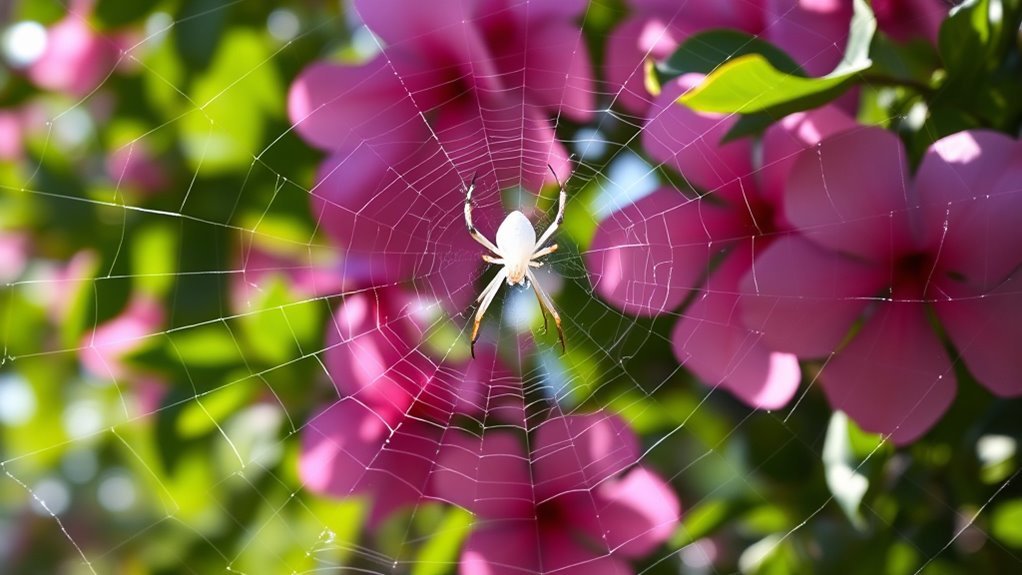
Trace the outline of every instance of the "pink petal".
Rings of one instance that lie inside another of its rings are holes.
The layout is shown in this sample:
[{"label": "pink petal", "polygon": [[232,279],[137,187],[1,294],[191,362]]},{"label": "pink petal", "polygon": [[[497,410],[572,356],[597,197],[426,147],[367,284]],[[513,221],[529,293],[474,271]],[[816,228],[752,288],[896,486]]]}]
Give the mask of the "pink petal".
[{"label": "pink petal", "polygon": [[641,13],[655,14],[662,19],[687,26],[696,31],[712,28],[735,28],[752,33],[758,33],[762,26],[763,0],[718,0],[713,2],[687,3],[680,3],[675,0],[629,0],[629,4]]},{"label": "pink petal", "polygon": [[30,245],[29,238],[23,233],[0,231],[0,285],[15,281],[21,274],[28,260],[28,253]]},{"label": "pink petal", "polygon": [[1019,352],[1019,343],[1022,339],[1022,290],[1019,285],[1019,276],[1015,275],[990,293],[978,297],[936,301],[935,306],[941,322],[959,354],[963,357],[970,371],[980,383],[999,396],[1011,397],[1022,394],[1022,356]]},{"label": "pink petal", "polygon": [[317,186],[311,192],[312,210],[321,226],[345,252],[346,257],[364,265],[354,268],[357,276],[367,277],[374,283],[379,284],[407,279],[413,275],[427,277],[445,254],[449,263],[450,246],[438,241],[437,224],[443,229],[456,226],[464,230],[464,221],[454,206],[458,204],[460,184],[452,167],[434,145],[426,144],[420,155],[407,156],[395,155],[396,150],[361,146],[349,153],[332,156],[320,166]]},{"label": "pink petal", "polygon": [[781,237],[758,254],[740,284],[742,318],[746,326],[762,333],[762,343],[773,349],[792,352],[803,358],[827,356],[835,350],[871,299],[878,294],[887,281],[885,269],[866,265],[836,253],[824,250],[797,235]]},{"label": "pink petal", "polygon": [[128,375],[128,368],[122,360],[124,356],[144,344],[147,339],[157,334],[164,321],[164,312],[160,302],[145,294],[134,295],[122,312],[114,318],[96,327],[91,333],[84,336],[79,356],[84,369],[97,377],[104,378],[119,379]]},{"label": "pink petal", "polygon": [[600,222],[589,250],[585,255],[592,282],[596,290],[602,297],[627,313],[638,315],[653,315],[677,308],[692,291],[698,288],[707,272],[710,260],[722,246],[713,240],[733,237],[728,228],[735,228],[730,222],[735,218],[731,212],[710,202],[687,199],[673,188],[662,188]]},{"label": "pink petal", "polygon": [[567,510],[574,524],[585,531],[601,550],[607,547],[609,553],[617,553],[636,558],[644,556],[669,539],[677,527],[680,519],[681,507],[679,500],[668,484],[654,473],[642,467],[636,467],[625,475],[607,480],[593,492],[580,494],[595,503],[598,513],[590,511],[591,505],[582,504],[572,506]]},{"label": "pink petal", "polygon": [[416,88],[403,85],[395,72],[392,61],[382,55],[369,62],[357,66],[318,62],[306,67],[291,85],[288,97],[288,113],[295,130],[310,143],[325,150],[349,152],[357,146],[397,148],[387,155],[399,157],[408,154],[416,144],[428,138],[428,130],[419,113],[419,104],[410,94]]},{"label": "pink petal", "polygon": [[[475,345],[475,358],[467,362],[463,371],[452,375],[450,385],[455,391],[455,413],[464,414],[479,418],[484,426],[505,423],[523,428],[527,427],[524,394],[521,377],[516,370],[509,368],[498,356],[496,346],[482,340]],[[438,375],[442,379],[447,379],[445,371],[441,371]]]},{"label": "pink petal", "polygon": [[112,151],[108,156],[106,162],[106,170],[109,177],[114,181],[118,188],[125,187],[137,189],[142,192],[155,193],[163,190],[169,185],[170,181],[162,163],[155,157],[142,139],[131,144]]},{"label": "pink petal", "polygon": [[[433,54],[463,46],[459,42],[465,38],[466,28],[473,26],[472,3],[448,0],[433,2],[409,2],[405,0],[354,0],[354,6],[357,14],[372,32],[392,48],[407,49],[407,44],[415,44],[414,50],[423,50],[427,59]],[[464,51],[458,56],[465,56]]]},{"label": "pink petal", "polygon": [[565,492],[578,489],[588,490],[637,462],[639,455],[638,439],[624,421],[617,416],[599,412],[583,415],[568,415],[551,418],[539,425],[533,445],[532,457],[536,499],[538,503]]},{"label": "pink petal", "polygon": [[429,379],[433,371],[430,361],[418,349],[423,335],[411,317],[412,310],[406,306],[398,290],[380,290],[349,295],[335,314],[332,323],[327,327],[325,361],[328,373],[342,396],[352,396],[360,402],[387,415],[407,413],[414,402],[420,401],[439,406],[447,406],[447,413],[451,411],[452,398],[435,396],[435,387],[429,385]]},{"label": "pink petal", "polygon": [[[915,184],[920,203],[925,209],[926,221],[940,220],[953,205],[973,201],[982,190],[992,187],[995,180],[1011,165],[1013,158],[1019,153],[1018,142],[1003,133],[985,130],[973,130],[955,133],[933,143],[927,151],[915,176]],[[927,237],[940,236],[941,226],[934,226]]]},{"label": "pink petal", "polygon": [[681,40],[680,30],[666,25],[661,19],[637,16],[626,20],[612,31],[608,39],[604,63],[604,74],[609,85],[608,89],[613,95],[613,102],[631,113],[638,115],[644,114],[655,98],[647,91],[644,80],[645,74],[644,63],[645,59],[660,60],[666,58],[676,49]]},{"label": "pink petal", "polygon": [[498,3],[505,4],[512,10],[517,11],[523,17],[538,23],[543,23],[554,20],[572,21],[584,16],[587,6],[587,0],[531,0],[527,4],[514,0],[497,0]]},{"label": "pink petal", "polygon": [[25,136],[24,131],[24,122],[19,111],[5,109],[0,111],[0,160],[15,160],[20,158],[23,152],[23,148]]},{"label": "pink petal", "polygon": [[360,495],[369,496],[373,502],[371,521],[374,525],[400,507],[417,504],[425,498],[430,474],[440,453],[439,440],[443,430],[412,420],[399,418],[387,420],[353,399],[344,399],[314,416],[302,430],[302,442],[299,460],[299,473],[302,481],[310,490],[337,497]]},{"label": "pink petal", "polygon": [[675,354],[679,362],[712,387],[721,386],[752,407],[766,409],[776,409],[786,404],[797,390],[801,377],[798,359],[793,354],[774,351],[762,343],[760,332],[746,328],[741,319],[741,303],[743,299],[738,290],[741,278],[751,268],[751,245],[738,245],[710,278],[702,294],[688,307],[674,329],[672,339]]},{"label": "pink petal", "polygon": [[879,28],[886,34],[901,42],[905,42],[921,37],[936,45],[940,26],[948,14],[949,6],[941,0],[875,0],[870,4],[877,18]]},{"label": "pink petal", "polygon": [[478,437],[453,431],[444,436],[444,457],[437,462],[437,468],[433,475],[433,492],[439,499],[462,507],[485,519],[529,519],[535,516],[533,489],[529,466],[521,441],[514,433],[491,430],[483,430],[482,436]]},{"label": "pink petal", "polygon": [[858,126],[854,119],[834,105],[820,108],[787,116],[767,129],[762,139],[763,159],[763,166],[757,174],[760,184],[761,194],[769,203],[779,208],[783,205],[784,189],[793,164],[801,151],[815,145],[827,137]]},{"label": "pink petal", "polygon": [[800,154],[792,167],[787,184],[785,207],[787,219],[808,238],[819,245],[881,263],[916,248],[907,211],[910,201],[907,181],[909,168],[901,142],[893,132],[875,127],[865,127],[832,136]]},{"label": "pink petal", "polygon": [[766,0],[765,26],[763,32],[765,38],[785,51],[811,76],[822,76],[832,71],[841,59],[845,48],[852,12],[851,3],[844,0]]},{"label": "pink petal", "polygon": [[825,364],[820,374],[820,380],[832,406],[845,412],[868,432],[890,434],[892,442],[902,445],[912,442],[928,430],[941,416],[952,402],[956,392],[956,379],[949,357],[927,318],[925,305],[918,302],[881,302],[850,343]]},{"label": "pink petal", "polygon": [[580,29],[573,23],[552,21],[543,26],[531,26],[526,39],[523,65],[525,95],[530,105],[537,104],[546,108],[555,115],[562,113],[575,121],[584,122],[592,118],[595,108],[595,99],[590,58]]},{"label": "pink petal", "polygon": [[[477,178],[473,198],[475,207],[473,218],[495,218],[494,231],[506,214],[500,205],[500,190],[519,186],[532,193],[537,193],[544,185],[554,183],[549,166],[553,166],[561,183],[571,173],[564,147],[557,139],[550,121],[536,114],[534,108],[520,100],[504,102],[500,109],[481,109],[475,105],[449,105],[442,110],[434,123],[442,154],[449,156],[457,168],[457,173],[436,169],[434,174],[442,174],[446,181],[440,185],[432,184],[429,188],[437,190],[430,195],[442,199],[442,205],[461,213],[464,197],[461,182],[469,183],[474,174]],[[480,149],[486,149],[486,154],[479,154]],[[492,240],[493,231],[487,231]]]},{"label": "pink petal", "polygon": [[691,186],[701,191],[713,192],[732,201],[743,197],[745,193],[756,189],[753,176],[751,139],[745,138],[721,145],[722,139],[737,120],[737,116],[729,116],[696,112],[675,102],[679,96],[699,83],[703,76],[696,74],[686,74],[667,84],[648,112],[646,129],[642,133],[643,146],[652,158],[677,170]]},{"label": "pink petal", "polygon": [[113,40],[99,36],[90,26],[83,15],[71,14],[48,30],[46,48],[42,56],[31,65],[27,73],[34,83],[46,89],[66,92],[74,97],[84,97],[99,86],[112,72],[118,60],[118,48]]},{"label": "pink petal", "polygon": [[540,547],[535,520],[482,522],[471,533],[466,541],[459,560],[459,575],[528,575],[542,572],[540,564]]},{"label": "pink petal", "polygon": [[939,255],[937,279],[950,296],[958,296],[955,290],[964,288],[964,296],[994,288],[1022,262],[1022,228],[1018,224],[1022,211],[1022,196],[1018,192],[1022,187],[1022,144],[999,133],[981,131],[956,133],[936,142],[927,153],[917,175],[916,184],[920,201],[926,243],[931,253]]},{"label": "pink petal", "polygon": [[538,572],[562,575],[632,575],[633,571],[626,563],[608,552],[602,552],[590,546],[582,544],[574,538],[572,533],[560,526],[551,526],[541,525],[540,534],[540,546],[542,561],[542,569]]}]

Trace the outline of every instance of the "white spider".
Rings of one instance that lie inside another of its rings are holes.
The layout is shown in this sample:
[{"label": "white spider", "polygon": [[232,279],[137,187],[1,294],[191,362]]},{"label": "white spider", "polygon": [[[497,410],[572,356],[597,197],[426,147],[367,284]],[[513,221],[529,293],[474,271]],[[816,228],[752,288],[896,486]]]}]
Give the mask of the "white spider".
[{"label": "white spider", "polygon": [[[561,321],[549,295],[541,287],[531,269],[541,267],[543,263],[535,260],[558,250],[558,244],[543,247],[563,221],[566,197],[565,188],[557,181],[560,190],[557,217],[537,241],[535,228],[522,212],[516,210],[509,213],[496,231],[496,245],[485,237],[472,224],[472,195],[476,179],[474,175],[470,185],[464,188],[466,192],[464,211],[467,228],[472,238],[496,255],[483,254],[482,259],[489,263],[503,266],[475,300],[481,303],[475,316],[471,342],[472,357],[474,358],[474,345],[477,339],[481,320],[499,290],[502,281],[506,279],[508,286],[523,284],[534,289],[544,321],[544,330],[547,326],[546,309],[553,317],[558,331],[563,353],[565,344]],[[550,167],[556,182],[557,176]]]}]

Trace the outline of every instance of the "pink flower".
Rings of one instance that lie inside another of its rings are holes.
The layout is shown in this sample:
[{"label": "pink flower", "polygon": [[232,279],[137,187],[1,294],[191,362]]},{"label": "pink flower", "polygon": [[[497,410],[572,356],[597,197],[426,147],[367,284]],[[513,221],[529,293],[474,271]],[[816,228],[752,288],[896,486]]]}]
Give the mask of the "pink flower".
[{"label": "pink flower", "polygon": [[941,0],[872,0],[871,6],[878,21],[879,28],[897,41],[904,42],[919,38],[926,40],[935,45],[937,41],[940,26],[948,15],[950,4]]},{"label": "pink flower", "polygon": [[601,222],[586,258],[597,293],[621,309],[635,315],[657,315],[677,309],[687,298],[692,300],[673,330],[672,340],[676,358],[708,385],[724,387],[753,407],[775,409],[787,403],[799,385],[800,371],[796,356],[764,345],[759,334],[742,323],[739,310],[743,298],[737,284],[751,265],[753,256],[772,242],[777,231],[790,228],[780,209],[781,187],[795,153],[819,140],[825,134],[841,130],[855,124],[838,110],[829,108],[790,116],[769,129],[762,141],[763,165],[757,172],[753,164],[753,144],[748,138],[721,145],[720,140],[734,124],[735,117],[697,113],[673,103],[678,94],[701,78],[697,76],[685,76],[667,86],[652,108],[642,143],[652,157],[679,172],[696,190],[712,192],[706,198],[690,199],[672,187],[665,187]]},{"label": "pink flower", "polygon": [[432,479],[438,497],[474,512],[477,522],[462,551],[459,570],[463,575],[493,575],[517,573],[632,573],[625,560],[643,557],[667,540],[679,523],[680,503],[668,484],[653,472],[637,464],[639,457],[639,442],[625,423],[616,417],[598,413],[555,417],[540,424],[528,452],[513,432],[485,430],[480,438],[462,434],[449,439]]},{"label": "pink flower", "polygon": [[573,21],[584,9],[583,2],[455,2],[429,3],[389,0],[356,3],[357,10],[372,31],[386,42],[382,55],[360,66],[319,63],[307,68],[292,85],[288,110],[295,128],[307,141],[331,153],[320,168],[312,195],[313,209],[327,234],[345,250],[345,261],[362,277],[375,284],[416,278],[450,309],[460,309],[474,297],[474,281],[480,270],[479,248],[466,233],[461,211],[465,195],[461,186],[477,174],[476,217],[481,229],[495,228],[503,216],[498,192],[516,186],[535,191],[551,179],[546,165],[553,165],[562,180],[568,175],[566,156],[546,115],[563,115],[584,121],[593,112],[591,78],[581,32]]},{"label": "pink flower", "polygon": [[33,82],[44,89],[64,92],[76,97],[84,97],[100,85],[112,72],[118,62],[120,49],[116,40],[98,34],[88,23],[86,14],[72,9],[67,16],[49,29],[45,51],[28,69],[28,75]]},{"label": "pink flower", "polygon": [[524,426],[524,404],[520,382],[497,359],[493,346],[479,346],[476,361],[444,362],[429,357],[422,343],[429,325],[423,319],[422,302],[394,288],[348,296],[334,317],[327,336],[325,365],[341,399],[313,416],[303,429],[300,474],[304,483],[314,491],[340,497],[363,495],[374,501],[371,521],[375,524],[396,509],[419,502],[427,495],[427,484],[446,430],[457,416],[482,419],[483,424],[495,419]]},{"label": "pink flower", "polygon": [[931,428],[955,396],[956,380],[954,365],[931,322],[937,318],[965,364],[982,384],[999,396],[1022,394],[1022,357],[1012,348],[1022,336],[1022,298],[1018,289],[1017,269],[1022,262],[1022,194],[1022,146],[1004,135],[985,131],[963,132],[939,140],[929,149],[912,183],[904,150],[896,135],[878,128],[861,128],[824,139],[815,150],[804,152],[793,165],[784,201],[784,212],[799,232],[782,237],[757,254],[754,265],[741,282],[743,316],[748,327],[761,331],[766,344],[809,358],[827,358],[818,378],[833,406],[846,412],[868,431],[889,434],[897,444],[909,443]]},{"label": "pink flower", "polygon": [[83,338],[79,356],[84,369],[95,377],[120,380],[131,375],[130,368],[124,364],[123,357],[140,346],[145,339],[157,333],[164,321],[164,313],[160,303],[144,293],[133,297],[126,307],[118,316],[95,328]]}]

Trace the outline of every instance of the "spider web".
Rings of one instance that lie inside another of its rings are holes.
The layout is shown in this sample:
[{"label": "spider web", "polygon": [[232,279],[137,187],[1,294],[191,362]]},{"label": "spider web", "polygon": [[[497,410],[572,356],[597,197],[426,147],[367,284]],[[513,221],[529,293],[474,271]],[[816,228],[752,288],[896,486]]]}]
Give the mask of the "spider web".
[{"label": "spider web", "polygon": [[[10,201],[37,204],[34,220],[50,242],[22,272],[6,279],[0,395],[4,429],[0,558],[22,572],[107,573],[136,566],[144,572],[455,572],[464,540],[499,523],[484,505],[513,491],[535,506],[523,520],[545,526],[542,469],[562,460],[578,466],[577,505],[601,509],[604,489],[640,467],[661,476],[682,503],[682,521],[648,553],[628,555],[612,535],[621,524],[596,512],[599,536],[586,541],[587,556],[565,564],[583,570],[613,559],[641,573],[754,571],[764,556],[804,556],[824,570],[841,559],[823,550],[820,533],[856,534],[824,479],[829,410],[816,379],[829,360],[812,363],[795,397],[778,410],[750,410],[719,381],[703,381],[672,350],[672,330],[684,319],[694,320],[691,342],[719,327],[691,311],[703,294],[735,295],[705,280],[720,263],[720,244],[711,239],[679,239],[665,226],[673,208],[642,214],[631,207],[668,187],[685,199],[678,206],[727,198],[724,186],[702,190],[642,148],[646,140],[670,145],[622,101],[638,98],[634,82],[646,73],[637,65],[622,88],[596,75],[587,108],[569,99],[571,85],[536,94],[525,80],[533,63],[512,48],[506,62],[470,61],[466,67],[443,61],[432,75],[407,55],[424,44],[421,37],[389,42],[370,33],[357,9],[294,6],[268,11],[260,3],[242,0],[149,15],[144,33],[125,44],[99,87],[73,98],[43,99],[41,129],[19,170],[5,175],[3,191]],[[989,535],[989,509],[1018,488],[1012,456],[965,500],[950,501],[924,471],[953,456],[949,440],[895,453],[879,436],[867,436],[863,456],[844,472],[893,493],[864,503],[860,513],[874,531],[893,533],[890,554],[903,556],[904,573],[953,568],[985,544],[1005,566],[1022,564],[1018,551]],[[566,219],[552,239],[560,246],[535,273],[560,313],[567,350],[561,354],[552,319],[544,319],[531,289],[504,286],[484,318],[474,361],[468,354],[476,297],[495,272],[465,230],[462,185],[475,178],[474,225],[490,240],[508,211],[521,209],[542,233],[556,209],[557,187],[551,169],[568,191]],[[167,161],[183,171],[157,196],[134,190],[124,169],[89,189],[68,188],[67,174],[99,182],[89,150],[127,76],[178,104],[164,119],[134,110],[133,135],[113,147],[131,157],[163,149],[180,129],[185,150],[167,151]],[[362,125],[329,127],[318,105],[288,122],[284,95],[258,94],[264,76],[281,75],[284,88],[307,66],[336,56],[379,68],[349,86],[355,93],[387,76],[400,87],[400,99],[381,109],[370,93]],[[186,34],[229,17],[257,21],[269,48],[206,89],[159,59]],[[707,272],[669,297],[643,281],[618,287],[621,294],[659,312],[650,318],[610,304],[591,267],[607,253],[625,247],[646,266],[671,273],[670,262],[643,262],[665,243],[703,255]],[[478,3],[451,36],[523,13],[522,51],[543,47],[533,3]],[[621,4],[598,0],[587,4],[567,41],[583,54],[627,15]],[[250,128],[230,120],[224,108],[250,98],[270,117],[251,152],[239,144]],[[939,533],[921,544],[914,524],[888,508],[910,499],[930,508]],[[355,419],[381,440],[375,452],[347,451],[332,430]],[[312,445],[362,466],[362,476],[338,478],[305,459]],[[979,454],[1013,449],[1012,432],[994,431],[970,442]],[[102,326],[133,305],[144,319],[104,341]],[[595,245],[596,228],[610,220],[626,231],[630,244]],[[102,236],[87,245],[61,222],[101,221]],[[336,138],[325,151],[303,141],[305,125]],[[634,432],[641,440],[633,459],[616,447]],[[369,191],[355,203],[339,201],[348,188]],[[407,502],[376,516],[379,500]],[[122,347],[131,358],[121,362],[102,350]],[[163,314],[152,312],[139,293],[161,302]],[[654,522],[631,535],[639,539],[664,526]],[[707,139],[720,131],[725,119],[702,128]],[[440,479],[465,491],[434,489]],[[611,448],[594,449],[597,431]],[[240,154],[232,173],[223,157]],[[747,346],[729,359],[740,366]],[[748,330],[749,346],[762,334]]]}]

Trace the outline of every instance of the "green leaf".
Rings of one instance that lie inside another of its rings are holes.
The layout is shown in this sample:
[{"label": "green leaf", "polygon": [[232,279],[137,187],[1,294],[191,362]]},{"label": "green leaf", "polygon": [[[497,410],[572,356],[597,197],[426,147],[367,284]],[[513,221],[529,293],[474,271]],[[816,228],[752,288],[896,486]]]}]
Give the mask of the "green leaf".
[{"label": "green leaf", "polygon": [[739,568],[741,573],[751,575],[778,575],[805,572],[805,569],[800,566],[797,553],[793,547],[791,538],[783,533],[775,533],[767,536],[746,548],[742,553],[739,559]]},{"label": "green leaf", "polygon": [[[976,64],[985,64],[987,52],[986,47],[990,39],[991,33],[989,17],[991,0],[968,0],[954,8],[939,30],[938,45],[939,52],[945,67],[952,74],[964,73],[968,75],[975,74],[981,67]],[[999,0],[993,0],[994,3],[1000,5]]]},{"label": "green leaf", "polygon": [[146,16],[159,4],[161,0],[98,0],[93,10],[92,17],[99,27],[105,29],[111,29],[121,27],[140,20]]},{"label": "green leaf", "polygon": [[169,334],[171,341],[171,348],[181,362],[188,365],[203,366],[219,366],[237,363],[241,363],[242,357],[236,340],[224,324],[217,323],[212,325],[197,327],[182,331]]},{"label": "green leaf", "polygon": [[861,530],[865,527],[865,522],[859,508],[869,487],[869,478],[860,471],[860,462],[853,451],[853,442],[850,431],[850,421],[842,411],[835,411],[830,419],[824,445],[822,457],[827,485],[838,504],[855,527]]},{"label": "green leaf", "polygon": [[318,332],[320,321],[320,303],[314,299],[291,304],[296,298],[289,293],[284,278],[274,278],[261,299],[252,303],[253,310],[241,316],[239,321],[247,348],[270,365],[281,365],[297,356],[296,347],[308,349]]},{"label": "green leaf", "polygon": [[197,396],[192,400],[183,404],[175,423],[177,436],[184,438],[193,438],[201,436],[213,431],[217,426],[229,416],[239,410],[249,399],[253,394],[253,387],[242,382],[237,381],[225,385],[207,394]]},{"label": "green leaf", "polygon": [[671,548],[681,548],[690,544],[695,541],[711,535],[726,524],[731,522],[749,509],[749,502],[739,499],[708,499],[692,509],[686,511],[682,523],[671,537],[670,544]]},{"label": "green leaf", "polygon": [[743,32],[729,29],[719,29],[696,34],[679,46],[671,56],[656,65],[660,81],[664,83],[687,73],[711,74],[723,64],[739,57],[754,54],[762,55],[775,69],[787,74],[805,76],[799,65],[781,49],[768,42]]},{"label": "green leaf", "polygon": [[69,264],[69,269],[73,270],[74,278],[60,284],[59,289],[65,293],[67,308],[61,327],[61,340],[64,346],[70,348],[77,347],[94,309],[93,297],[95,292],[93,282],[99,267],[99,259],[93,251],[76,254]]},{"label": "green leaf", "polygon": [[679,102],[699,111],[721,113],[743,113],[770,112],[776,117],[823,105],[839,95],[852,84],[857,75],[870,68],[869,47],[876,28],[876,20],[865,0],[855,0],[855,10],[844,58],[830,74],[817,78],[806,78],[779,70],[765,55],[757,53],[743,55],[726,62],[707,76],[700,85],[679,97]]},{"label": "green leaf", "polygon": [[197,79],[191,91],[191,100],[199,105],[180,121],[185,156],[191,168],[209,176],[243,169],[251,164],[264,145],[263,138],[264,125],[267,117],[283,108],[282,95],[285,91],[270,56],[271,52],[264,38],[251,31],[242,29],[233,31],[224,38],[208,71]]},{"label": "green leaf", "polygon": [[177,13],[174,18],[175,24],[172,31],[177,51],[189,68],[202,69],[209,65],[210,60],[217,51],[217,47],[224,29],[227,24],[229,12],[234,3],[227,3],[220,0],[183,0]]},{"label": "green leaf", "polygon": [[157,297],[165,295],[174,283],[174,275],[177,270],[178,252],[178,240],[177,229],[170,225],[159,224],[143,227],[132,236],[132,267],[135,277],[136,287],[147,294]]},{"label": "green leaf", "polygon": [[1001,504],[993,511],[991,520],[993,535],[1002,542],[1014,548],[1022,549],[1022,499],[1012,499]]},{"label": "green leaf", "polygon": [[471,529],[474,521],[472,514],[455,506],[447,512],[441,523],[432,535],[420,549],[412,568],[412,575],[442,575],[451,571],[457,563],[461,545]]}]

